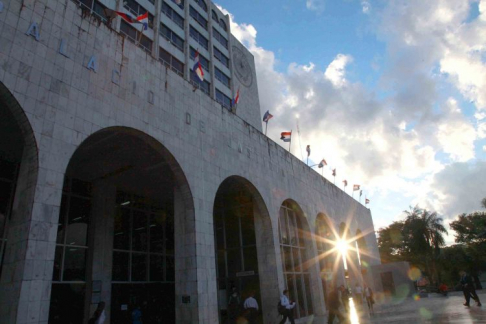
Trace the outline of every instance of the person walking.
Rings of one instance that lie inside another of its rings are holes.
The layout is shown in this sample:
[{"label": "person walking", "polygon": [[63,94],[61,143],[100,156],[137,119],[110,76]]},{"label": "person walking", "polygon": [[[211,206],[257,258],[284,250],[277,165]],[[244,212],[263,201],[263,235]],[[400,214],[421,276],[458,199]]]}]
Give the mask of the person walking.
[{"label": "person walking", "polygon": [[372,289],[365,284],[364,285],[364,295],[366,299],[369,310],[371,314],[374,314],[373,304],[374,304],[373,292]]},{"label": "person walking", "polygon": [[282,307],[285,307],[285,311],[283,315],[283,319],[279,323],[282,324],[286,323],[287,319],[289,320],[291,324],[295,324],[293,313],[293,310],[295,306],[295,302],[290,302],[290,294],[288,289],[284,290],[282,295],[280,299],[280,303]]},{"label": "person walking", "polygon": [[341,298],[344,308],[345,313],[349,312],[349,302],[350,294],[348,288],[347,288],[343,285],[340,286],[341,294]]},{"label": "person walking", "polygon": [[340,291],[341,293],[341,288],[334,287],[331,291],[328,296],[328,305],[329,309],[328,320],[327,324],[331,324],[333,323],[335,318],[337,317],[340,323],[344,322],[344,317],[340,310],[341,302]]},{"label": "person walking", "polygon": [[483,306],[482,305],[478,296],[476,292],[474,284],[472,278],[467,272],[463,271],[462,270],[462,274],[461,283],[463,288],[463,292],[466,302],[462,305],[469,307],[470,305],[470,300],[471,296],[476,302],[478,307],[479,306]]},{"label": "person walking", "polygon": [[361,285],[358,283],[356,283],[355,286],[354,291],[354,295],[356,300],[356,304],[358,305],[362,305],[363,301],[363,294]]},{"label": "person walking", "polygon": [[88,322],[88,324],[102,324],[104,323],[106,319],[105,310],[105,302],[99,302],[97,308],[94,313],[93,315]]},{"label": "person walking", "polygon": [[246,317],[248,321],[248,324],[256,324],[256,320],[258,313],[259,308],[256,300],[254,297],[256,292],[252,291],[251,291],[248,298],[245,300],[244,304],[244,308],[246,313]]},{"label": "person walking", "polygon": [[238,293],[236,287],[232,286],[232,292],[229,298],[228,303],[228,311],[229,319],[230,323],[235,323],[238,316],[240,312],[240,307],[241,303],[239,294]]}]

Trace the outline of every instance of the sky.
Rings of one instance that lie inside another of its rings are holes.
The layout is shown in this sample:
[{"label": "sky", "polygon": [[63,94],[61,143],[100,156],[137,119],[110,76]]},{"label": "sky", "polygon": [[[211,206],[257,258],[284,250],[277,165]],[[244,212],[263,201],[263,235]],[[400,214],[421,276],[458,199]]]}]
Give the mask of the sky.
[{"label": "sky", "polygon": [[[274,116],[268,124],[268,137],[287,148],[280,139],[280,132],[293,130],[292,153],[306,162],[305,145],[311,145],[310,165],[325,159],[329,166],[315,170],[334,182],[330,171],[336,167],[336,185],[342,186],[343,179],[348,181],[347,193],[351,194],[353,184],[360,184],[364,194],[369,200],[376,230],[404,217],[403,211],[414,205],[437,212],[446,226],[460,214],[480,210],[480,200],[486,196],[486,0],[244,0],[216,0],[216,4],[231,17],[231,32],[254,54],[262,115],[268,109]],[[445,241],[450,244],[455,240],[451,230]]]}]

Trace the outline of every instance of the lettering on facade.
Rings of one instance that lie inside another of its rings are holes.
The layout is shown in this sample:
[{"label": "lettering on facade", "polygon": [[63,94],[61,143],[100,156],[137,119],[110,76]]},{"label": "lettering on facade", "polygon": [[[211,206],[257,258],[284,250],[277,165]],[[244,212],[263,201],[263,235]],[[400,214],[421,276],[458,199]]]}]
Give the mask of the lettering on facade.
[{"label": "lettering on facade", "polygon": [[93,54],[90,59],[87,65],[87,69],[93,70],[96,74],[97,70],[97,63],[96,58]]},{"label": "lettering on facade", "polygon": [[148,101],[150,104],[154,104],[154,94],[153,92],[149,90],[148,93]]},{"label": "lettering on facade", "polygon": [[39,30],[38,26],[36,22],[32,22],[32,23],[29,28],[27,32],[26,31],[26,35],[34,37],[36,41],[39,41],[40,37]]},{"label": "lettering on facade", "polygon": [[186,124],[190,125],[191,123],[191,115],[188,113],[186,113]]},{"label": "lettering on facade", "polygon": [[65,39],[61,39],[59,50],[59,53],[64,56],[68,58],[69,58],[69,57],[66,51],[66,43]]}]

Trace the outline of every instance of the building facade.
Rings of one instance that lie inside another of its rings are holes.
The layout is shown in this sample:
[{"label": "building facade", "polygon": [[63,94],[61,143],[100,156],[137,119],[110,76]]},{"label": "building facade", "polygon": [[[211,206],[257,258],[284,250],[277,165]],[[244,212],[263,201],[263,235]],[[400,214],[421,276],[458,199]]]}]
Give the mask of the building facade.
[{"label": "building facade", "polygon": [[[248,50],[231,34],[229,17],[207,0],[0,0],[0,242],[1,246],[0,323],[86,323],[101,300],[106,303],[107,323],[128,323],[135,309],[140,309],[145,323],[223,323],[234,314],[229,296],[235,290],[241,301],[253,292],[260,306],[259,320],[263,323],[278,323],[276,304],[283,289],[289,288],[298,305],[295,315],[302,319],[325,317],[326,292],[332,283],[372,282],[369,269],[380,262],[370,211],[263,134],[254,61]],[[148,29],[113,16],[112,9],[135,17],[148,12]],[[351,239],[346,261],[332,248],[341,237]],[[197,81],[192,69],[198,51],[206,81]],[[231,103],[238,90],[241,99],[237,107]]]}]

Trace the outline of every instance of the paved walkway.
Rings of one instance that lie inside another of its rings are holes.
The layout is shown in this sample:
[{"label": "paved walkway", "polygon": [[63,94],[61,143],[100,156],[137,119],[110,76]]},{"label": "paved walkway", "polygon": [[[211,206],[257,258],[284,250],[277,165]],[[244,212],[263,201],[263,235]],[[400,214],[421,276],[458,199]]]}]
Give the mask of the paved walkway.
[{"label": "paved walkway", "polygon": [[377,323],[381,324],[392,323],[414,324],[429,323],[436,323],[440,324],[453,323],[469,324],[486,323],[486,291],[478,291],[479,297],[484,306],[478,307],[471,299],[471,307],[462,306],[465,301],[461,292],[455,292],[446,297],[441,296],[437,294],[430,294],[428,298],[423,298],[416,300],[409,298],[399,301],[390,301],[386,303],[375,305],[375,314],[370,316],[367,311],[367,307],[355,312],[351,311],[351,319],[350,323],[354,324]]}]

